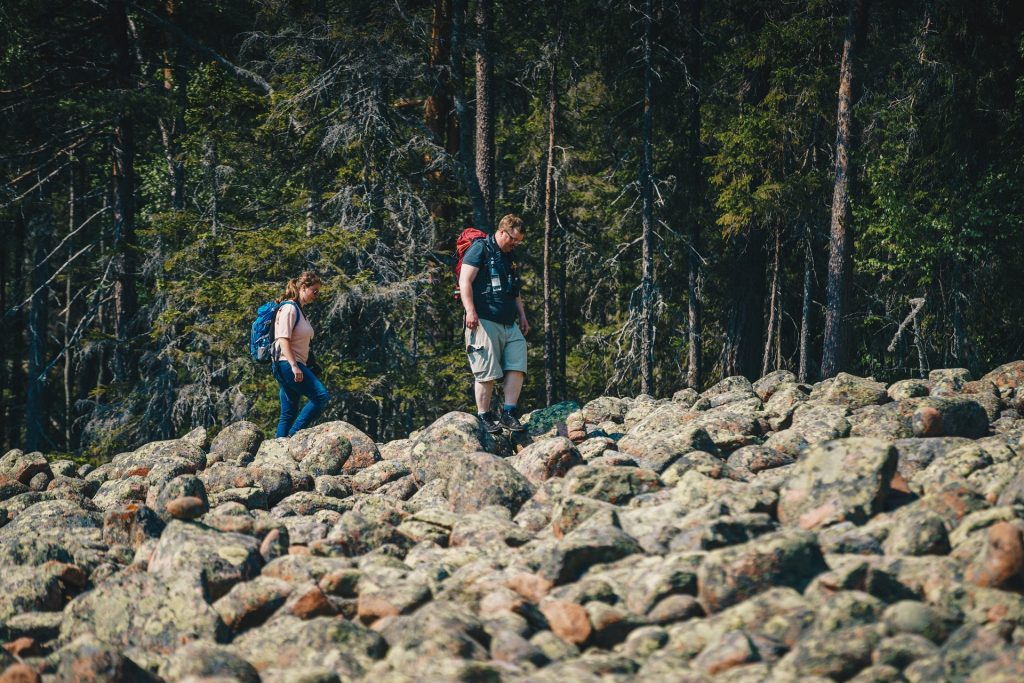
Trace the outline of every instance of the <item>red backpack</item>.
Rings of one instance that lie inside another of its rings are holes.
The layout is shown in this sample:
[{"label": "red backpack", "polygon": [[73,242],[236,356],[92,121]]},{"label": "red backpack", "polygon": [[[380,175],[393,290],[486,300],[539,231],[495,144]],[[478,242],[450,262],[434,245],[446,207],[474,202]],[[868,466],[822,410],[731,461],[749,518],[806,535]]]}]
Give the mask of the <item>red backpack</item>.
[{"label": "red backpack", "polygon": [[464,256],[466,252],[473,243],[480,239],[486,239],[489,235],[482,231],[472,227],[466,227],[460,234],[456,241],[455,264],[454,270],[455,278],[455,288],[453,298],[457,300],[460,298],[459,281]]}]

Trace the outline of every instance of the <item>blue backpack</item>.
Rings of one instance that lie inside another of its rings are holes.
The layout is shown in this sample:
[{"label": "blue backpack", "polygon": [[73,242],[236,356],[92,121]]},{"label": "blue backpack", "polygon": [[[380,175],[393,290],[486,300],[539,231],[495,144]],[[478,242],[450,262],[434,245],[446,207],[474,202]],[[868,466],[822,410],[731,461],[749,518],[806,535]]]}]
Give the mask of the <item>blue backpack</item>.
[{"label": "blue backpack", "polygon": [[277,311],[285,304],[295,305],[301,318],[301,310],[294,301],[283,301],[279,303],[275,301],[268,301],[260,306],[257,312],[256,318],[251,327],[249,345],[250,356],[253,361],[260,364],[268,364],[273,360],[274,324]]}]

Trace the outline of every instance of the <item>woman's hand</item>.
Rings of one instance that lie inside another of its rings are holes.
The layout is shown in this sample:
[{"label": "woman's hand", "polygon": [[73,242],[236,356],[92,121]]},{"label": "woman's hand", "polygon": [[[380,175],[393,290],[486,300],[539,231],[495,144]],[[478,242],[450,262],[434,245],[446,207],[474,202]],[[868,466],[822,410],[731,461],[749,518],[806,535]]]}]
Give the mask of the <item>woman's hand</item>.
[{"label": "woman's hand", "polygon": [[291,369],[293,373],[294,380],[296,383],[300,383],[304,380],[304,375],[302,371],[300,366],[296,363],[290,365]]}]

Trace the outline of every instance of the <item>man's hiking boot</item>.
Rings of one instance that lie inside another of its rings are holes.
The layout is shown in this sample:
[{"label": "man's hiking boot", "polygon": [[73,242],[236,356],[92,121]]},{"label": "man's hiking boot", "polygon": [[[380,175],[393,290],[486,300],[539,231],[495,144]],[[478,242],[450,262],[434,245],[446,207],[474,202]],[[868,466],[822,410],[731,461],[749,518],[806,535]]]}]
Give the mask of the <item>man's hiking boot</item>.
[{"label": "man's hiking boot", "polygon": [[502,426],[513,432],[523,431],[525,428],[516,417],[512,413],[505,411],[501,411],[499,418],[499,421]]},{"label": "man's hiking boot", "polygon": [[488,412],[482,414],[478,414],[478,418],[481,422],[488,433],[495,434],[501,432],[501,424],[496,420],[493,412],[488,411]]}]

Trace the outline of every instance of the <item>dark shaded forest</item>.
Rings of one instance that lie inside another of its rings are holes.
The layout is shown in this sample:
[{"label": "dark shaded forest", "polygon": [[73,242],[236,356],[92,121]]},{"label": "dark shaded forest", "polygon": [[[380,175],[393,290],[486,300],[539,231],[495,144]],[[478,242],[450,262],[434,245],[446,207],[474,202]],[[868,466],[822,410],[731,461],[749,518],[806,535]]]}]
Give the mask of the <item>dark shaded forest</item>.
[{"label": "dark shaded forest", "polygon": [[454,238],[466,224],[489,229],[508,211],[526,220],[524,299],[533,329],[524,408],[606,394],[663,396],[735,374],[754,378],[783,367],[809,383],[844,371],[890,381],[950,366],[982,371],[1024,356],[1021,235],[1024,222],[1024,4],[1010,0],[825,1],[683,0],[497,2],[493,0],[78,0],[4,0],[0,5],[0,302],[6,339],[0,348],[1,446],[102,456],[201,426],[216,427],[245,418],[267,427],[277,419],[277,383],[247,356],[248,326],[259,303],[281,295],[285,280],[308,268],[324,279],[323,297],[308,313],[317,333],[314,348],[334,398],[325,419],[344,419],[382,440],[400,437],[448,411],[472,406],[470,377],[461,344],[462,310],[452,296]]}]

